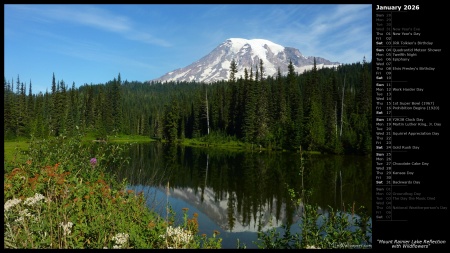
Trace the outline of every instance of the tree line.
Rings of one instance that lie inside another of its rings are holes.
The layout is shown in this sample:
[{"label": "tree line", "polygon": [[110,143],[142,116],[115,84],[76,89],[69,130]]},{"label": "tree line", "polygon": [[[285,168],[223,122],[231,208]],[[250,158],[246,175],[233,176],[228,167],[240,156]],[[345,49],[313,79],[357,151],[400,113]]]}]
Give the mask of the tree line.
[{"label": "tree line", "polygon": [[219,136],[254,144],[265,148],[295,150],[299,149],[341,154],[346,153],[371,154],[372,118],[372,96],[371,63],[363,59],[363,63],[344,64],[334,68],[317,68],[315,61],[312,69],[301,73],[296,73],[291,61],[287,73],[284,77],[279,69],[276,76],[267,76],[264,70],[264,63],[261,59],[256,66],[244,70],[244,76],[236,77],[237,67],[235,60],[231,62],[229,79],[208,84],[195,82],[156,82],[122,81],[120,74],[112,80],[102,84],[85,84],[77,88],[73,82],[70,88],[63,80],[57,81],[53,73],[51,92],[33,94],[31,80],[28,86],[18,76],[16,80],[4,80],[4,139],[33,136],[37,138],[74,134],[76,129],[89,133],[94,133],[97,138],[105,138],[109,135],[124,134],[146,136],[171,142],[177,142],[185,138],[198,138],[210,135]]}]

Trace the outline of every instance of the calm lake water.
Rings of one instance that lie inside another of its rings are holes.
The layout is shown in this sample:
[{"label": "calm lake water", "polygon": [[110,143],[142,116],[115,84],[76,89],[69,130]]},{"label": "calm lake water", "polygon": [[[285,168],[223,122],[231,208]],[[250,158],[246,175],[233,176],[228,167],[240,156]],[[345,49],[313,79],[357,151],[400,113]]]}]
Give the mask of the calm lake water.
[{"label": "calm lake water", "polygon": [[[119,178],[127,178],[130,189],[143,192],[147,198],[147,205],[165,217],[167,200],[177,215],[176,221],[182,224],[182,208],[188,208],[189,218],[194,213],[198,213],[199,233],[211,236],[214,230],[219,231],[222,239],[222,248],[237,248],[237,241],[249,248],[257,248],[257,232],[259,227],[263,232],[273,227],[282,232],[282,224],[291,224],[291,232],[300,232],[300,213],[291,199],[288,189],[292,189],[299,193],[303,189],[311,190],[311,194],[308,200],[310,204],[316,204],[325,212],[331,207],[335,210],[343,210],[343,206],[353,205],[366,207],[368,215],[372,216],[372,158],[358,156],[304,155],[304,170],[301,174],[301,158],[299,153],[289,152],[241,152],[207,148],[197,148],[167,145],[159,143],[148,143],[146,144],[134,144],[130,149],[128,155],[132,158],[126,168],[115,171]],[[169,181],[168,196],[166,187]]]}]

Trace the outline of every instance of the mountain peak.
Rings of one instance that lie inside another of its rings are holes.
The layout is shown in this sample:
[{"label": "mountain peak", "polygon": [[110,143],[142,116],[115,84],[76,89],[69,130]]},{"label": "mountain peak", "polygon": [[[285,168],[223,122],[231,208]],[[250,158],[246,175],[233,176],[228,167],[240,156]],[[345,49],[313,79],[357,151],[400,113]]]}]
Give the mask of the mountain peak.
[{"label": "mountain peak", "polygon": [[287,74],[289,62],[292,61],[295,69],[299,74],[306,70],[312,69],[315,58],[317,67],[331,67],[338,66],[339,62],[334,62],[318,57],[304,57],[298,49],[282,46],[266,39],[258,39],[228,38],[208,54],[199,60],[183,68],[172,71],[153,81],[185,81],[189,82],[193,81],[209,83],[229,79],[229,72],[231,61],[234,59],[237,65],[237,78],[244,76],[244,68],[248,71],[253,70],[259,65],[260,60],[263,60],[264,76],[273,76],[277,74],[278,68],[281,70],[282,76]]},{"label": "mountain peak", "polygon": [[265,58],[266,51],[267,51],[269,47],[273,54],[277,55],[279,53],[283,51],[284,51],[284,47],[268,40],[262,39],[249,39],[251,40],[240,38],[231,38],[225,41],[225,43],[231,45],[233,52],[238,52],[243,48],[247,46],[251,47],[255,52],[256,54],[262,58]]}]

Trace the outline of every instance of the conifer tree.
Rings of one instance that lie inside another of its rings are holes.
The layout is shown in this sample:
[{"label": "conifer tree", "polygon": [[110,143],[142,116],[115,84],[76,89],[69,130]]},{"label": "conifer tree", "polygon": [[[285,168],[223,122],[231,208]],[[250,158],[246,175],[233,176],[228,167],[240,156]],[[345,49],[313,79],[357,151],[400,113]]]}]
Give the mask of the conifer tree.
[{"label": "conifer tree", "polygon": [[59,125],[58,118],[58,101],[59,95],[58,97],[58,92],[59,84],[57,88],[57,85],[55,76],[54,72],[52,77],[51,92],[51,99],[50,116],[49,114],[50,120],[50,124],[49,131],[50,131],[49,135],[52,136],[58,136],[59,134],[59,128],[58,123]]},{"label": "conifer tree", "polygon": [[323,147],[325,140],[325,132],[323,120],[322,109],[323,111],[319,89],[319,82],[316,64],[315,57],[314,62],[313,68],[311,71],[311,77],[310,81],[308,85],[310,89],[310,98],[306,100],[308,101],[308,105],[306,113],[307,122],[305,126],[306,130],[306,138],[308,149],[317,151],[318,149],[320,152]]},{"label": "conifer tree", "polygon": [[32,84],[30,79],[29,88],[26,104],[26,125],[27,133],[32,134],[33,134],[32,129],[34,122],[34,101],[32,91]]},{"label": "conifer tree", "polygon": [[36,102],[35,103],[35,107],[33,112],[34,118],[34,122],[32,128],[32,132],[34,136],[38,138],[42,138],[46,136],[47,132],[46,131],[46,127],[44,126],[48,126],[48,122],[45,120],[44,95],[40,91],[35,97]]},{"label": "conifer tree", "polygon": [[164,124],[163,128],[164,138],[165,139],[169,142],[175,142],[177,139],[178,130],[179,108],[178,102],[176,100],[172,100],[172,101],[169,105],[165,105],[164,112]]},{"label": "conifer tree", "polygon": [[303,105],[300,94],[300,88],[298,84],[294,67],[291,59],[288,68],[288,72],[286,80],[288,86],[287,103],[287,109],[289,112],[287,119],[287,131],[286,142],[287,148],[291,149],[295,149],[299,148],[302,140],[303,118]]},{"label": "conifer tree", "polygon": [[227,132],[230,135],[234,135],[236,134],[238,111],[239,110],[238,105],[239,101],[238,100],[238,92],[235,75],[237,72],[237,66],[235,61],[234,58],[231,62],[230,67],[230,77],[228,83],[230,91],[230,100],[228,113],[229,113],[228,117]]},{"label": "conifer tree", "polygon": [[77,107],[75,97],[76,90],[75,89],[75,82],[73,82],[72,85],[71,90],[70,88],[69,93],[68,108],[66,124],[67,132],[69,135],[73,135],[75,132],[76,124],[75,119],[76,121],[76,117]]},{"label": "conifer tree", "polygon": [[[266,138],[268,134],[269,130],[268,107],[267,95],[268,95],[264,78],[264,71],[263,62],[260,58],[259,67],[259,75],[260,79],[255,83],[257,91],[256,98],[256,110],[255,114],[257,115],[255,119],[256,121],[256,139],[259,144],[261,144],[266,141]],[[257,74],[258,76],[258,71]]]},{"label": "conifer tree", "polygon": [[25,136],[26,132],[26,101],[26,97],[25,92],[26,88],[23,82],[20,82],[20,79],[18,75],[16,87],[17,95],[17,96],[15,108],[16,113],[15,124],[16,122],[15,129],[15,136]]},{"label": "conifer tree", "polygon": [[67,128],[68,108],[67,91],[67,87],[63,79],[59,82],[58,103],[58,118],[60,130],[61,133],[65,133],[66,134],[68,130]]},{"label": "conifer tree", "polygon": [[93,129],[95,122],[95,109],[96,111],[94,100],[94,93],[92,85],[87,85],[86,88],[87,88],[85,96],[85,107],[84,105],[85,111],[85,126],[89,131],[89,129]]},{"label": "conifer tree", "polygon": [[122,81],[121,80],[121,76],[119,72],[118,76],[117,81],[113,82],[112,93],[112,98],[111,96],[112,102],[112,112],[113,128],[114,132],[121,132],[121,120],[122,116],[121,109],[122,108],[121,103],[121,93],[120,89]]},{"label": "conifer tree", "polygon": [[250,71],[250,77],[246,82],[245,86],[247,87],[245,112],[244,119],[244,131],[245,140],[250,143],[253,143],[257,140],[255,139],[256,135],[255,122],[256,116],[255,111],[256,113],[256,108],[257,94],[255,82],[252,77],[252,68]]},{"label": "conifer tree", "polygon": [[272,90],[273,98],[272,107],[271,105],[272,110],[271,114],[273,118],[272,131],[277,146],[284,147],[286,136],[286,125],[290,119],[289,114],[287,107],[285,89],[284,79],[282,76],[280,68],[278,68],[276,80],[276,84],[272,85]]},{"label": "conifer tree", "polygon": [[13,121],[14,117],[14,110],[15,106],[14,103],[14,99],[13,84],[11,85],[8,81],[7,83],[6,78],[4,78],[4,135],[5,139],[13,138],[14,134],[14,128],[13,126],[15,125]]}]

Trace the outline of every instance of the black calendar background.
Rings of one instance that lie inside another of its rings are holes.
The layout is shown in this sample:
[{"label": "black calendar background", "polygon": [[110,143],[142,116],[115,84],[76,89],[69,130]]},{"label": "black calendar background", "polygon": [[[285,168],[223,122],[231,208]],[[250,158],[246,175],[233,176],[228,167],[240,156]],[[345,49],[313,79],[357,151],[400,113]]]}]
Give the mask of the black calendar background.
[{"label": "black calendar background", "polygon": [[[435,205],[448,208],[448,188],[450,184],[446,173],[450,168],[448,161],[447,122],[450,117],[447,104],[450,98],[446,91],[450,85],[449,79],[450,71],[448,61],[448,44],[447,35],[448,12],[444,6],[437,3],[419,1],[415,2],[407,1],[387,1],[373,3],[373,57],[375,63],[376,48],[376,13],[392,13],[392,27],[420,27],[420,38],[404,36],[393,36],[392,41],[433,41],[433,46],[408,46],[408,47],[441,49],[441,52],[425,53],[420,53],[415,57],[411,57],[409,62],[392,62],[392,66],[403,67],[411,67],[428,66],[434,67],[435,71],[392,71],[392,87],[400,87],[423,88],[424,92],[392,92],[392,101],[399,102],[432,102],[434,106],[439,106],[439,110],[392,110],[392,116],[408,115],[408,117],[421,118],[428,122],[436,122],[442,125],[434,127],[416,127],[413,131],[430,131],[438,132],[440,136],[392,136],[393,145],[414,145],[419,146],[420,150],[409,150],[405,152],[392,152],[392,161],[397,162],[419,161],[429,163],[429,166],[415,168],[416,177],[420,180],[420,185],[410,185],[406,186],[408,192],[418,191],[425,196],[432,196],[436,198]],[[409,246],[416,239],[421,247],[430,249],[447,248],[448,238],[448,209],[441,210],[393,210],[393,221],[373,219],[373,249],[383,249],[392,248],[398,245],[403,249],[414,248]],[[377,11],[378,6],[401,6],[403,11]],[[412,127],[397,127],[392,130],[396,132],[412,131]],[[373,93],[375,95],[376,71],[376,66],[373,62]],[[375,97],[373,97],[373,123],[375,126]],[[418,10],[405,10],[405,6],[419,6]],[[394,241],[411,241],[409,245],[401,243],[396,244]],[[415,206],[421,205],[421,201],[413,201]],[[373,141],[373,153],[376,153],[374,136]],[[397,187],[393,187],[393,191],[402,191]],[[374,217],[376,213],[375,203],[373,207]],[[376,187],[375,176],[373,182],[373,187]],[[424,206],[431,202],[423,201]],[[375,190],[373,190],[373,199],[375,199]]]}]

